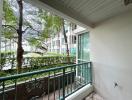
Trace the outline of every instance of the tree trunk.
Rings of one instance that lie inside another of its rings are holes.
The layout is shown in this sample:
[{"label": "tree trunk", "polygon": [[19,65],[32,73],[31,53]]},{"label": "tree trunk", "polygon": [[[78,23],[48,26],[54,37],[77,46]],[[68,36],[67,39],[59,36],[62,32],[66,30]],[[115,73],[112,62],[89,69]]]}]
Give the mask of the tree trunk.
[{"label": "tree trunk", "polygon": [[22,45],[22,38],[23,30],[22,32],[23,20],[23,0],[17,0],[17,2],[19,6],[19,26],[17,31],[18,35],[18,39],[17,48],[17,72],[20,73],[21,71],[22,66],[23,56],[24,51]]},{"label": "tree trunk", "polygon": [[65,26],[64,19],[62,19],[63,26],[62,24],[63,29],[63,33],[65,41],[66,48],[67,58],[67,62],[70,63],[69,50],[67,38],[65,30]]}]

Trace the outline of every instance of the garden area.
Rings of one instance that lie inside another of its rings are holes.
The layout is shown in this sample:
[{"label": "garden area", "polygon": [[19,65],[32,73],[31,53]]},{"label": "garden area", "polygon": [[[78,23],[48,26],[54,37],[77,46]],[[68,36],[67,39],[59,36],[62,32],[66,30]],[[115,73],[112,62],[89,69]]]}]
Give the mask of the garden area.
[{"label": "garden area", "polygon": [[[0,35],[0,99],[7,100],[29,100],[33,97],[38,96],[48,95],[53,92],[57,90],[61,91],[63,89],[70,84],[72,85],[75,79],[74,80],[76,73],[76,67],[81,66],[82,65],[75,65],[76,60],[76,56],[71,56],[69,52],[69,47],[66,32],[65,25],[66,27],[66,20],[45,10],[35,7],[27,3],[26,3],[22,0],[3,0],[3,12],[2,27],[2,31]],[[45,42],[49,39],[53,37],[59,33],[60,32],[64,33],[63,34],[65,45],[65,54],[62,54],[50,52],[48,50],[49,45]],[[57,98],[61,98],[59,94]],[[68,25],[72,26],[71,23]]]},{"label": "garden area", "polygon": [[[68,56],[54,53],[48,53],[44,54],[36,53],[28,53],[28,52],[23,55],[23,57],[24,55],[22,67],[22,72],[20,73],[30,72],[34,71],[47,69],[52,68],[58,67],[70,64],[74,64],[75,62],[75,56],[70,56],[69,59],[70,57],[70,61],[71,62],[67,63],[67,57]],[[16,60],[14,52],[2,52],[1,54],[1,58],[0,62],[1,66],[0,65],[1,70],[0,73],[0,77],[12,75],[17,74],[16,63],[17,63]]]},{"label": "garden area", "polygon": [[[75,61],[75,57],[69,55],[68,41],[67,39],[65,25],[66,27],[66,20],[43,9],[38,8],[33,6],[32,5],[27,3],[22,0],[3,0],[3,10],[2,29],[2,33],[0,37],[0,77],[12,75],[39,70],[42,70],[50,68],[57,67],[65,65],[74,63]],[[46,42],[48,39],[53,37],[60,32],[61,31],[62,31],[64,36],[64,40],[66,45],[66,54],[62,55],[62,54],[53,53],[47,51],[49,46]],[[32,9],[27,9],[30,8]]]},{"label": "garden area", "polygon": [[[66,55],[59,54],[53,53],[47,53],[43,54],[34,52],[35,53],[30,53],[28,52],[24,53],[23,57],[23,61],[21,71],[21,73],[19,73],[18,74],[16,64],[17,66],[16,56],[14,52],[2,52],[1,55],[1,64],[0,79],[5,81],[1,81],[0,84],[0,99],[2,99],[3,97],[3,91],[5,91],[4,93],[4,97],[7,100],[13,100],[16,98],[20,100],[28,100],[32,98],[33,97],[40,96],[40,97],[45,95],[46,96],[53,92],[57,90],[58,91],[58,89],[60,93],[62,93],[63,83],[64,82],[65,86],[69,86],[68,85],[73,83],[74,81],[76,66],[72,66],[75,62],[75,56],[69,56],[70,62],[67,62],[68,60]],[[56,97],[54,98],[61,98],[59,94],[57,93]],[[22,95],[22,91],[23,92],[25,96]],[[64,74],[65,73],[65,77],[63,76]],[[4,90],[3,89],[2,87],[4,87]],[[65,83],[64,80],[64,78],[65,79]],[[65,68],[65,72],[64,71]],[[17,92],[16,90],[17,88]]]}]

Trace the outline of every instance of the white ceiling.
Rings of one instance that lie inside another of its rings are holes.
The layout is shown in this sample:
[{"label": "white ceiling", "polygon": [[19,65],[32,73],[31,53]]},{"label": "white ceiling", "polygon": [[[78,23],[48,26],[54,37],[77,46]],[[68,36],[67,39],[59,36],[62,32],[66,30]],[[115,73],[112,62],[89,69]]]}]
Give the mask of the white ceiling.
[{"label": "white ceiling", "polygon": [[123,12],[130,10],[132,10],[132,4],[131,4],[127,6],[125,6],[123,1],[125,0],[38,0],[40,1],[54,9],[72,18],[73,19],[77,20],[79,22],[88,26],[92,27],[97,26],[95,25],[103,21],[108,19],[113,16],[115,16]]},{"label": "white ceiling", "polygon": [[123,0],[59,0],[61,1],[68,7],[73,8],[71,9],[75,10],[83,16],[88,20],[89,20],[93,23],[95,24],[100,22],[108,18],[120,13],[129,10],[127,9],[132,9],[132,4],[131,6],[129,5],[130,6],[125,6]]}]

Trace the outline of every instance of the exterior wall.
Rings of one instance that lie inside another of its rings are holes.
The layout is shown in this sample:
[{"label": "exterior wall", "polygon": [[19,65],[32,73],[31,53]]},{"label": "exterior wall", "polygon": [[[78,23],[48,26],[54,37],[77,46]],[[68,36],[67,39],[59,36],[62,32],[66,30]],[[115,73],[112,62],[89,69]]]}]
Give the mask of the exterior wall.
[{"label": "exterior wall", "polygon": [[[131,100],[132,98],[132,13],[130,10],[129,12],[121,14],[121,15],[114,17],[102,23],[95,28],[91,30],[90,34],[91,50],[91,59],[93,63],[93,78],[95,89],[104,99],[105,100]],[[116,88],[114,85],[115,81],[118,85]]]}]

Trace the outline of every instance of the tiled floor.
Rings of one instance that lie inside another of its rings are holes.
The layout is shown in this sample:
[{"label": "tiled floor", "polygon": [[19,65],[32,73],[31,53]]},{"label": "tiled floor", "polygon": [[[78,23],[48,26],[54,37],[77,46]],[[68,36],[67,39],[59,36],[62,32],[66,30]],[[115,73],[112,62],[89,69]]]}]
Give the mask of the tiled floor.
[{"label": "tiled floor", "polygon": [[102,97],[97,94],[94,93],[90,95],[83,100],[104,100]]}]

